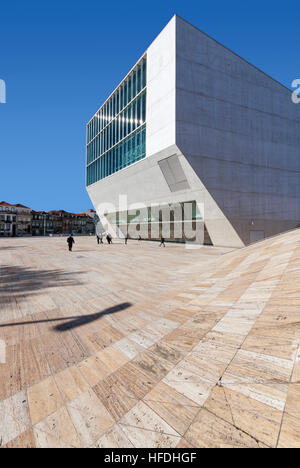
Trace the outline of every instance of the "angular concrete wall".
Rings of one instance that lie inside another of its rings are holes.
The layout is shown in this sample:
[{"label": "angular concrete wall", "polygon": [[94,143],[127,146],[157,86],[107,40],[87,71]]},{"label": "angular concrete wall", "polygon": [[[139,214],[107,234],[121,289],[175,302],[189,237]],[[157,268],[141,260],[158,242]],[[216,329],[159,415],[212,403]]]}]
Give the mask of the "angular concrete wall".
[{"label": "angular concrete wall", "polygon": [[176,17],[173,18],[150,46],[147,51],[147,103],[146,148],[147,156],[150,156],[170,146],[175,144],[176,132]]},{"label": "angular concrete wall", "polygon": [[[176,17],[176,55],[177,59],[176,80],[176,143],[221,211],[230,222],[245,244],[250,243],[250,231],[265,231],[265,237],[296,227],[300,222],[300,107],[291,102],[291,93],[284,87],[182,19]],[[210,230],[220,230],[221,219],[210,219]]]}]

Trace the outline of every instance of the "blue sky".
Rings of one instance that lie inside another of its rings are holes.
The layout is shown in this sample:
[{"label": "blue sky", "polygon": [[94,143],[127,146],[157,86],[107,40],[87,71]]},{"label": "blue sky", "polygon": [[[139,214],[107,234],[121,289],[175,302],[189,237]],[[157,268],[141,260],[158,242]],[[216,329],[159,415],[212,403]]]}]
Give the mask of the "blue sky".
[{"label": "blue sky", "polygon": [[7,87],[7,104],[0,104],[0,200],[25,204],[37,210],[63,209],[75,212],[80,212],[92,206],[85,189],[84,161],[85,157],[85,124],[173,15],[178,14],[290,88],[293,80],[300,77],[299,44],[300,19],[295,5],[277,1],[200,1],[154,0],[150,2],[132,1],[106,1],[86,0],[12,1],[0,4],[0,78],[5,80]]}]

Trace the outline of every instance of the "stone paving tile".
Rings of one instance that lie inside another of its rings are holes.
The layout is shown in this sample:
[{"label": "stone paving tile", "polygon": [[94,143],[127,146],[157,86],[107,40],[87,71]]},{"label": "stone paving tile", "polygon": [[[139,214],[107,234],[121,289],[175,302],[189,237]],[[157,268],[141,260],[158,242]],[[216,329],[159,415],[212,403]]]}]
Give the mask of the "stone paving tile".
[{"label": "stone paving tile", "polygon": [[179,393],[183,395],[197,404],[201,405],[205,402],[209,395],[212,388],[216,382],[210,381],[188,370],[183,366],[178,365],[163,379],[163,382],[171,387]]},{"label": "stone paving tile", "polygon": [[295,352],[297,348],[297,344],[293,338],[287,338],[283,337],[278,332],[274,334],[274,330],[273,330],[267,329],[252,330],[246,339],[243,344],[242,349],[260,354],[270,355],[272,356],[289,360],[292,360]]},{"label": "stone paving tile", "polygon": [[[0,239],[3,264],[0,268],[0,339],[6,342],[6,364],[0,364],[0,440],[3,447],[158,447],[276,447],[299,446],[300,318],[299,306],[300,232],[294,231],[236,251],[206,247],[191,252],[180,245],[170,245],[162,251],[156,244],[129,242],[128,248],[116,243],[113,249],[104,245],[99,256],[94,239],[80,238],[72,255],[68,253],[63,239]],[[13,244],[18,254],[13,256],[5,247]]]},{"label": "stone paving tile", "polygon": [[28,430],[20,435],[15,439],[6,444],[3,448],[12,449],[19,449],[36,448],[36,444],[34,434],[32,429],[28,429]]},{"label": "stone paving tile", "polygon": [[[166,336],[165,336],[163,341],[168,345],[171,347],[173,347],[181,352],[186,353],[192,349],[199,341],[202,338],[194,337],[190,337],[188,331],[182,328],[178,328]],[[201,332],[201,337],[203,336]]]},{"label": "stone paving tile", "polygon": [[113,347],[119,350],[130,359],[132,359],[137,356],[140,352],[144,350],[146,348],[144,348],[135,342],[127,338],[123,338],[123,339],[115,343],[114,343]]},{"label": "stone paving tile", "polygon": [[1,370],[0,400],[13,395],[23,389],[40,381],[50,375],[50,369],[48,363],[43,354],[43,346],[41,340],[38,338],[15,345],[9,346],[6,349],[6,364],[1,364]]},{"label": "stone paving tile", "polygon": [[63,401],[53,377],[49,377],[49,378],[29,388],[27,392],[28,396],[28,402],[30,411],[30,415],[33,426],[34,425],[52,413],[53,413],[63,405]]},{"label": "stone paving tile", "polygon": [[179,323],[184,323],[190,317],[194,315],[194,312],[184,309],[176,309],[167,313],[165,317],[166,319],[178,322]]},{"label": "stone paving tile", "polygon": [[157,401],[149,400],[145,398],[144,400],[146,401],[148,406],[152,409],[165,421],[179,434],[183,436],[199,410],[199,407],[193,406],[185,406],[177,402],[169,403]]},{"label": "stone paving tile", "polygon": [[103,380],[97,385],[93,389],[95,393],[106,408],[110,414],[116,422],[120,420],[130,409],[138,403],[138,400],[135,395],[118,380],[116,376],[112,375]]},{"label": "stone paving tile", "polygon": [[55,375],[55,381],[64,401],[67,402],[73,400],[82,393],[89,389],[89,384],[84,378],[82,374],[76,366],[68,368],[65,370]]},{"label": "stone paving tile", "polygon": [[149,373],[145,371],[133,363],[129,362],[122,367],[117,371],[115,373],[116,376],[124,386],[128,388],[138,399],[142,399],[156,384],[157,380],[152,377]]},{"label": "stone paving tile", "polygon": [[178,350],[174,347],[169,346],[166,342],[162,341],[159,341],[159,342],[152,346],[149,350],[151,353],[157,356],[165,361],[167,361],[174,365],[176,364],[183,359],[184,355],[183,353]]},{"label": "stone paving tile", "polygon": [[190,353],[179,363],[178,368],[184,369],[196,375],[209,382],[217,383],[220,378],[223,374],[227,366],[227,363],[221,362],[216,360],[214,361],[209,361],[202,354],[197,351],[194,351]]},{"label": "stone paving tile", "polygon": [[65,407],[63,407],[34,426],[34,434],[37,448],[77,448],[81,447],[80,439],[77,432]]},{"label": "stone paving tile", "polygon": [[264,355],[242,350],[240,350],[226,371],[221,380],[222,385],[233,390],[241,393],[246,396],[254,399],[281,411],[283,411],[286,401],[290,378],[293,368],[293,362],[272,356]]},{"label": "stone paving tile", "polygon": [[5,400],[0,401],[0,446],[4,445],[14,439],[19,435],[27,430],[31,424],[30,419],[26,393],[27,392],[23,391]]},{"label": "stone paving tile", "polygon": [[300,399],[300,383],[291,383],[289,387],[286,403],[285,409],[285,413],[289,414],[289,415],[299,419],[299,425],[300,423],[300,403],[299,405]]},{"label": "stone paving tile", "polygon": [[142,347],[146,349],[150,347],[157,341],[162,337],[158,335],[155,335],[148,330],[137,330],[137,331],[129,335],[128,338],[132,341],[133,341]]},{"label": "stone paving tile", "polygon": [[203,408],[189,428],[184,438],[195,448],[257,448],[264,447],[264,444],[258,441],[257,439],[250,436],[233,425],[217,417]]},{"label": "stone paving tile", "polygon": [[174,366],[172,363],[160,357],[156,354],[150,351],[146,351],[139,354],[132,362],[136,367],[142,370],[146,375],[150,377],[151,380],[157,381],[162,379]]},{"label": "stone paving tile", "polygon": [[112,346],[110,346],[101,351],[95,354],[100,361],[102,365],[108,368],[110,372],[113,372],[120,368],[123,365],[129,361],[129,359],[127,355]]},{"label": "stone paving tile", "polygon": [[97,383],[109,375],[111,371],[109,367],[105,365],[97,355],[95,355],[83,361],[78,364],[78,368],[80,372],[85,379],[91,387],[95,386]]},{"label": "stone paving tile", "polygon": [[169,435],[178,437],[179,435],[171,426],[146,404],[140,401],[137,405],[132,408],[119,422],[120,427],[126,426],[125,433],[127,432],[127,427],[130,426],[131,428],[142,429],[159,433],[162,435]]},{"label": "stone paving tile", "polygon": [[158,432],[130,426],[126,426],[126,435],[127,437],[135,448],[171,448],[175,448],[178,444],[180,440],[180,436],[171,435],[166,433]]},{"label": "stone paving tile", "polygon": [[68,410],[79,437],[82,445],[86,447],[93,444],[114,425],[114,421],[112,417],[93,391],[89,389],[87,392],[83,393],[74,400],[68,403]]},{"label": "stone paving tile", "polygon": [[208,411],[223,420],[270,447],[276,447],[279,432],[282,418],[282,412],[272,408],[269,406],[247,397],[242,394],[220,386],[216,386],[211,393],[209,398],[206,402],[204,406]]},{"label": "stone paving tile", "polygon": [[175,404],[184,407],[190,406],[192,407],[199,408],[199,406],[193,401],[184,396],[162,381],[161,381],[144,397],[144,401],[148,403],[149,401],[166,404]]},{"label": "stone paving tile", "polygon": [[278,448],[299,448],[300,444],[300,420],[286,413],[283,418],[282,427],[280,434],[279,442],[278,444]]},{"label": "stone paving tile", "polygon": [[34,322],[35,315],[30,316],[16,320],[11,320],[8,322],[0,322],[0,339],[4,340],[7,346],[11,346],[26,342],[34,339],[39,337],[39,330],[37,326]]},{"label": "stone paving tile", "polygon": [[89,351],[83,348],[73,336],[72,333],[68,331],[64,333],[43,335],[41,339],[42,339],[45,356],[53,374],[60,372],[66,368],[77,364],[90,355]]},{"label": "stone paving tile", "polygon": [[97,441],[93,448],[133,448],[134,446],[133,445],[125,434],[125,433],[122,429],[117,423],[113,428],[109,431]]}]

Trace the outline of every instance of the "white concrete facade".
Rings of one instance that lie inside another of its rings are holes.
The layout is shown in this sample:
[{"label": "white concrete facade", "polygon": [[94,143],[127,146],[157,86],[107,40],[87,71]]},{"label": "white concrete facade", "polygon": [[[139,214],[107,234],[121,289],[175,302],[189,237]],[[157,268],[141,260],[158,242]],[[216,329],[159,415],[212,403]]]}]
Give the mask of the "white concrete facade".
[{"label": "white concrete facade", "polygon": [[240,247],[253,241],[295,228],[300,222],[300,106],[293,104],[289,90],[179,17],[175,16],[146,51],[147,57],[146,158],[88,187],[88,192],[98,214],[103,218],[103,204],[110,205],[109,212],[122,211],[120,196],[126,196],[129,205],[142,203],[147,206],[196,200],[203,213],[205,224],[213,245]]}]

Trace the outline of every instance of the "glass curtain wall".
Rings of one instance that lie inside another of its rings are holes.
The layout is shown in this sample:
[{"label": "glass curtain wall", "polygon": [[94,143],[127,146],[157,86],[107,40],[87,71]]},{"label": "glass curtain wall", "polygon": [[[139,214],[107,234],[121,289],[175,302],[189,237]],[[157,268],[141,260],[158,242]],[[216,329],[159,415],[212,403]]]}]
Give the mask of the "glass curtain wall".
[{"label": "glass curtain wall", "polygon": [[146,58],[143,58],[107,101],[100,109],[93,118],[87,125],[87,185],[90,185],[146,157]]}]

